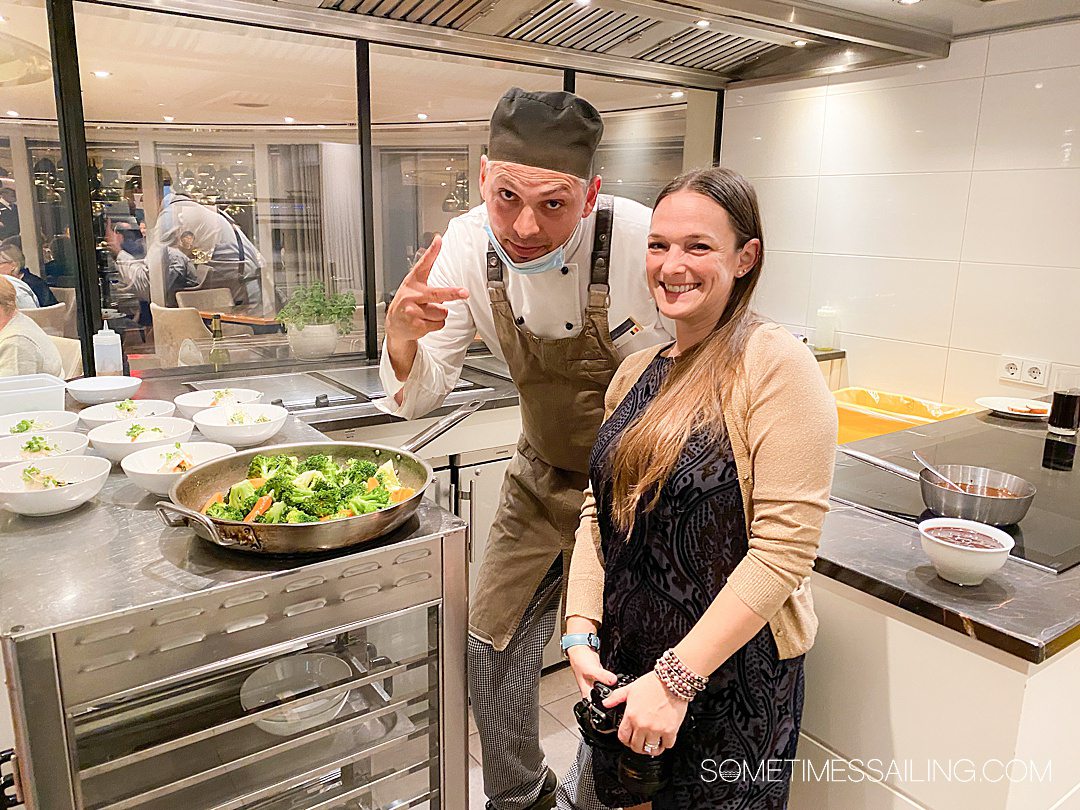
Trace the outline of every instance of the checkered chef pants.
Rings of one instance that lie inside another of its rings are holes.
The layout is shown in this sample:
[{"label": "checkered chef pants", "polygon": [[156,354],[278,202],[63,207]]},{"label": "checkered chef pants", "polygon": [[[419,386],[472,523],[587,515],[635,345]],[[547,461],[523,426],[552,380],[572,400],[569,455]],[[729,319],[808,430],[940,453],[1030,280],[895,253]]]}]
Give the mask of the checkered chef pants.
[{"label": "checkered chef pants", "polygon": [[[507,647],[502,651],[470,635],[468,654],[468,676],[469,694],[482,748],[485,793],[495,810],[522,810],[538,799],[548,767],[539,740],[539,691],[543,650],[557,626],[563,562],[559,558],[545,575]],[[558,788],[558,809],[563,810],[610,810],[595,797],[592,779],[590,749],[582,743],[576,760]]]}]

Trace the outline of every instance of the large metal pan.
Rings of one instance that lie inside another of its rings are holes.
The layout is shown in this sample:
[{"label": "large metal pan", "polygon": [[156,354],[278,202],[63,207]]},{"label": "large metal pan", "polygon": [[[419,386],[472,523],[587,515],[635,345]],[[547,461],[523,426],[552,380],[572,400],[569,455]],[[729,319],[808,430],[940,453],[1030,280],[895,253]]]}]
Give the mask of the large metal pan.
[{"label": "large metal pan", "polygon": [[839,450],[846,455],[899,476],[919,483],[924,504],[937,516],[972,520],[994,526],[1007,526],[1019,523],[1028,512],[1036,492],[1035,485],[1017,476],[988,468],[963,465],[941,465],[936,468],[956,484],[970,484],[980,488],[987,487],[1000,488],[1015,493],[1017,497],[1002,497],[974,494],[950,489],[925,468],[918,473],[889,461],[855,450],[841,446]]},{"label": "large metal pan", "polygon": [[[162,521],[169,527],[188,526],[204,539],[223,547],[256,554],[294,555],[325,552],[356,545],[384,535],[400,526],[413,515],[433,478],[431,466],[414,453],[481,407],[482,401],[475,400],[464,405],[415,436],[401,448],[357,442],[298,443],[256,448],[201,464],[184,474],[171,488],[170,502],[162,501],[155,506]],[[394,461],[402,484],[417,490],[409,499],[381,510],[353,517],[313,524],[254,524],[212,518],[199,512],[208,499],[246,477],[251,458],[259,454],[273,455],[281,453],[303,457],[324,452],[340,460],[356,458],[381,464],[390,458]]]}]

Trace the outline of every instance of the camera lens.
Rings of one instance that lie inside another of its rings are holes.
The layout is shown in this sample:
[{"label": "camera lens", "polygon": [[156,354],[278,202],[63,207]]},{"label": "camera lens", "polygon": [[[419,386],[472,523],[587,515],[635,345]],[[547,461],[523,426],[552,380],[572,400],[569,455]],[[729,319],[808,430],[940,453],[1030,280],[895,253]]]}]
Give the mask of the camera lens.
[{"label": "camera lens", "polygon": [[620,755],[619,760],[618,772],[619,780],[626,789],[634,793],[646,796],[653,796],[669,782],[669,761],[667,757],[654,757],[637,754],[633,752],[627,751]]}]

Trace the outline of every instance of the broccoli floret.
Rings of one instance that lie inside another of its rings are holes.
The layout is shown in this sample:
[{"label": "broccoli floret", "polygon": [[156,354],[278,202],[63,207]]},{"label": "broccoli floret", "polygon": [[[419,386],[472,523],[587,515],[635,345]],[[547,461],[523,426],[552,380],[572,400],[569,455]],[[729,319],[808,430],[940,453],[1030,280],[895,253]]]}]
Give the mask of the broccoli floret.
[{"label": "broccoli floret", "polygon": [[298,459],[292,456],[280,455],[271,456],[259,454],[250,461],[247,478],[269,478],[280,472],[287,472],[291,475],[295,475],[298,471]]},{"label": "broccoli floret", "polygon": [[357,514],[363,514],[375,511],[390,504],[390,498],[389,493],[384,487],[379,487],[369,492],[359,493],[350,499],[345,506]]},{"label": "broccoli floret", "polygon": [[247,513],[243,508],[231,506],[225,503],[214,503],[207,509],[206,513],[209,517],[224,520],[242,521]]},{"label": "broccoli floret", "polygon": [[276,499],[285,499],[287,493],[292,487],[292,481],[295,476],[291,471],[285,470],[278,470],[270,477],[266,481],[263,485],[255,491],[258,496],[274,493]]},{"label": "broccoli floret", "polygon": [[257,522],[273,524],[280,523],[284,517],[288,506],[283,501],[277,501],[263,514],[256,518]]},{"label": "broccoli floret", "polygon": [[337,481],[340,475],[340,469],[334,462],[331,456],[324,454],[316,454],[305,460],[300,466],[301,473],[311,471],[317,471],[321,473],[326,481],[332,484]]},{"label": "broccoli floret", "polygon": [[332,515],[339,511],[343,502],[337,489],[327,488],[316,491],[313,496],[305,501],[303,506],[304,510],[310,514],[320,517]]},{"label": "broccoli floret", "polygon": [[284,522],[291,524],[317,522],[317,518],[310,515],[301,510],[293,508],[286,513]]},{"label": "broccoli floret", "polygon": [[258,497],[256,493],[255,489],[249,481],[245,479],[231,487],[228,496],[228,506],[235,508],[245,508],[250,511]]},{"label": "broccoli floret", "polygon": [[376,475],[378,467],[374,462],[366,460],[355,459],[351,459],[347,464],[343,470],[344,474],[351,482],[364,483],[370,478]]}]

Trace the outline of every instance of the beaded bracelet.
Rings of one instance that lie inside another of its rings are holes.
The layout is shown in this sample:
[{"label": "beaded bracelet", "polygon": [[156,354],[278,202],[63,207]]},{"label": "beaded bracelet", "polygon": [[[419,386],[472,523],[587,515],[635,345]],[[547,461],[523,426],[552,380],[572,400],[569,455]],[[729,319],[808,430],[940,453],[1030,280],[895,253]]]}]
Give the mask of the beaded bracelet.
[{"label": "beaded bracelet", "polygon": [[668,649],[654,665],[654,671],[663,684],[678,698],[688,701],[693,700],[695,696],[706,688],[708,679],[696,674],[686,666],[672,649]]}]

